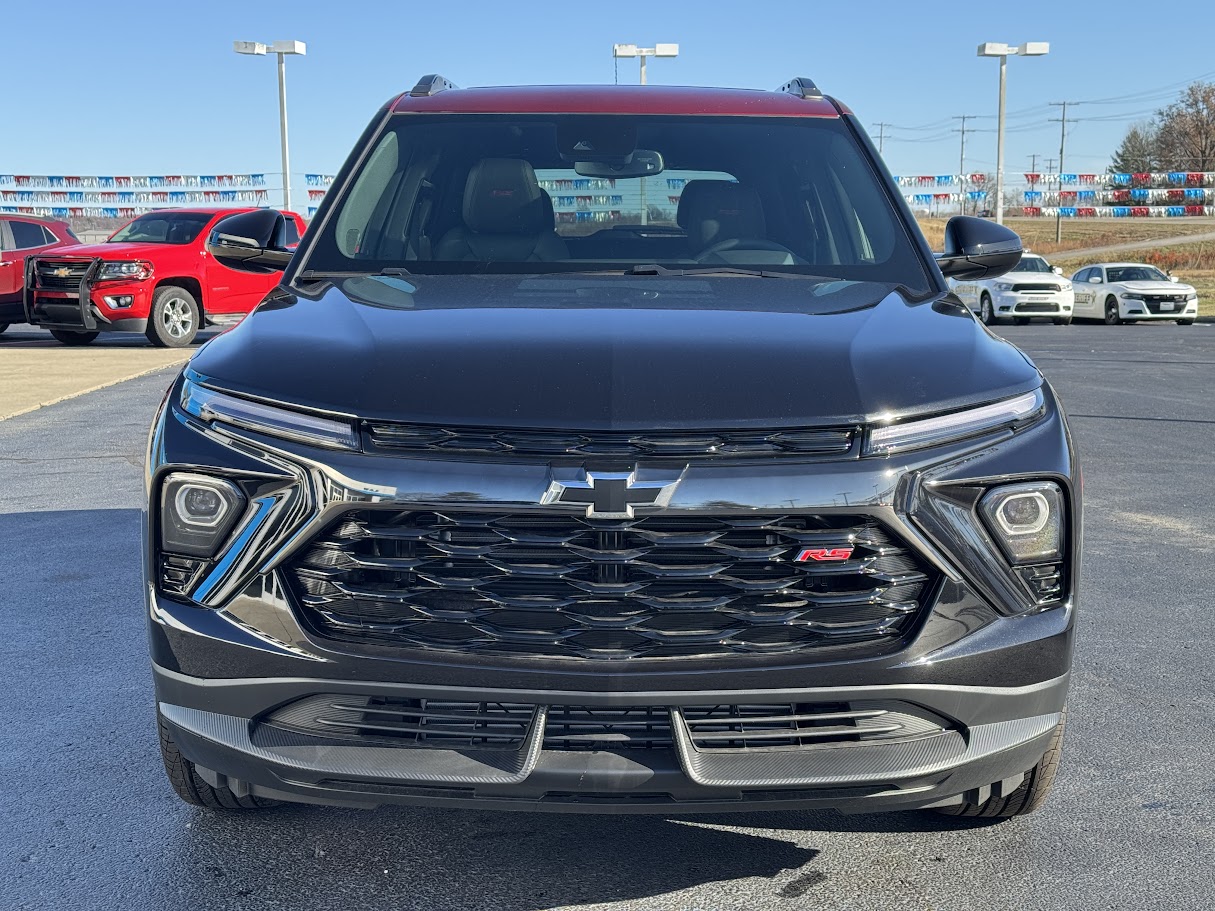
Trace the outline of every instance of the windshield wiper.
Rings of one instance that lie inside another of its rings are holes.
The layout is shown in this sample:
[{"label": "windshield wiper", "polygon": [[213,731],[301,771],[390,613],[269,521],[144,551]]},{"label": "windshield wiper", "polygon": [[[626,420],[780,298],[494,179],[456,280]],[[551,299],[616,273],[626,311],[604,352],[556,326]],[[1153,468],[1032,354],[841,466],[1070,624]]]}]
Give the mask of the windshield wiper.
[{"label": "windshield wiper", "polygon": [[673,269],[655,263],[653,264],[637,264],[626,270],[624,274],[634,275],[679,276],[732,275],[750,277],[802,279],[808,279],[818,282],[831,280],[824,277],[810,274],[772,270],[747,268],[728,266],[709,266],[689,268]]},{"label": "windshield wiper", "polygon": [[305,270],[299,273],[297,277],[302,280],[321,280],[375,276],[412,277],[413,273],[406,269],[398,267],[390,267],[380,270]]}]

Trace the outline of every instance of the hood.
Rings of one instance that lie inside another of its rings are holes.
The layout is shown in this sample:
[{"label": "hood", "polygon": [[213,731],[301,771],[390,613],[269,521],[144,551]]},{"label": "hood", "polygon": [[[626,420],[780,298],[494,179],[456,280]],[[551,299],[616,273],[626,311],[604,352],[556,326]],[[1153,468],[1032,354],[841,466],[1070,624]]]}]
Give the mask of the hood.
[{"label": "hood", "polygon": [[1116,283],[1130,292],[1158,294],[1187,294],[1193,292],[1193,287],[1180,282],[1160,281],[1129,281]]},{"label": "hood", "polygon": [[373,295],[360,288],[358,300],[334,286],[314,298],[287,296],[264,303],[237,327],[209,342],[192,358],[191,367],[218,387],[313,408],[382,420],[509,428],[604,430],[809,426],[863,422],[883,413],[924,413],[985,402],[1037,388],[1041,377],[1018,349],[988,333],[952,295],[921,303],[909,303],[888,285],[731,277],[708,279],[421,276],[416,294]]},{"label": "hood", "polygon": [[118,242],[113,243],[79,244],[53,251],[50,255],[56,258],[94,258],[99,257],[108,260],[152,259],[163,253],[165,249],[184,249],[186,245],[171,245],[151,243]]}]

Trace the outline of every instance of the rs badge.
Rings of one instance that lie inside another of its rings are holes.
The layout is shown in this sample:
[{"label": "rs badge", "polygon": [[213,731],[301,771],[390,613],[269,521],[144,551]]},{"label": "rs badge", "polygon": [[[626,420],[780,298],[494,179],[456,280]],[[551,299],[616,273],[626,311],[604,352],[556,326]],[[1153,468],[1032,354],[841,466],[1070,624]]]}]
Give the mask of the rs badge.
[{"label": "rs badge", "polygon": [[841,547],[839,548],[810,548],[801,550],[795,558],[795,562],[823,562],[846,561],[853,555],[854,547]]}]

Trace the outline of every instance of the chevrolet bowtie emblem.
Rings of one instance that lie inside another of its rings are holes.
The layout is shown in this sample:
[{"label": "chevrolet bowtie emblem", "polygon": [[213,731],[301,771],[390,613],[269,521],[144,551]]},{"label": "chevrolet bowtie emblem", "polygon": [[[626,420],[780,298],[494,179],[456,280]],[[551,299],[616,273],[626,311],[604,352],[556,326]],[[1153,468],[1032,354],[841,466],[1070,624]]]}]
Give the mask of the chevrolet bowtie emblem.
[{"label": "chevrolet bowtie emblem", "polygon": [[71,273],[70,269],[66,267],[60,267],[53,270],[53,275],[60,278],[68,277]]},{"label": "chevrolet bowtie emblem", "polygon": [[548,505],[559,503],[585,505],[587,518],[610,519],[634,518],[634,506],[668,506],[683,475],[664,472],[637,470],[630,472],[584,471],[580,469],[553,469],[549,486],[541,499],[541,504]]}]

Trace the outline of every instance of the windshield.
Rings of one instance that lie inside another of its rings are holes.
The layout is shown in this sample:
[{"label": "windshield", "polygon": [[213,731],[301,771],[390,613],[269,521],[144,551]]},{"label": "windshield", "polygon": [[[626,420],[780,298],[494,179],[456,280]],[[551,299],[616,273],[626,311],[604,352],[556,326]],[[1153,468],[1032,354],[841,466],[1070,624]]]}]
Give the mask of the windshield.
[{"label": "windshield", "polygon": [[545,115],[404,115],[395,117],[348,184],[335,192],[322,229],[299,268],[301,273],[364,273],[403,268],[411,273],[529,273],[627,270],[653,263],[675,271],[714,268],[775,271],[846,280],[900,284],[917,293],[931,290],[929,275],[885,189],[842,120],[821,118]]},{"label": "windshield", "polygon": [[1051,273],[1052,269],[1046,261],[1039,257],[1023,257],[1015,270],[1017,272],[1044,273]]},{"label": "windshield", "polygon": [[1136,266],[1107,268],[1108,282],[1151,281],[1169,281],[1168,277],[1157,269],[1153,267],[1144,265],[1134,265]]},{"label": "windshield", "polygon": [[193,243],[212,218],[212,214],[193,212],[156,212],[141,216],[120,229],[107,240],[111,243],[124,242],[159,243],[183,245]]}]

